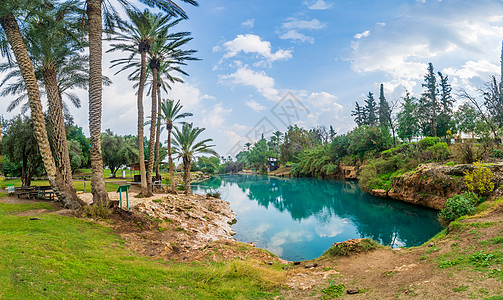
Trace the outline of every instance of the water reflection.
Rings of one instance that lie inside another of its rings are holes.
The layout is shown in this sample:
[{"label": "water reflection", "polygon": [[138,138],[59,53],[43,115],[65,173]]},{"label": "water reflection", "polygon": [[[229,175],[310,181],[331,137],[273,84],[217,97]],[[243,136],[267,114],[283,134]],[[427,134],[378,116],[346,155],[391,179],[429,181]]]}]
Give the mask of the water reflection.
[{"label": "water reflection", "polygon": [[391,200],[383,200],[361,192],[356,182],[319,180],[310,178],[294,178],[290,179],[276,178],[254,175],[229,175],[216,177],[194,186],[195,191],[202,190],[202,185],[223,191],[223,198],[231,203],[231,207],[236,213],[238,222],[233,226],[237,239],[246,242],[253,241],[257,246],[265,248],[286,259],[309,259],[321,255],[332,243],[358,237],[369,237],[393,247],[419,245],[442,229],[436,219],[435,211]]}]

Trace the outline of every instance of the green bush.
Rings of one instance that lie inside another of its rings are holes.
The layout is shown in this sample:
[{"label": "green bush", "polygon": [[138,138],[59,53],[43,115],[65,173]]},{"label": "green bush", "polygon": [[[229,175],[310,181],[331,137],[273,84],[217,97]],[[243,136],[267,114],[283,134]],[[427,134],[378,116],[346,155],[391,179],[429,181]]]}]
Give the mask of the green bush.
[{"label": "green bush", "polygon": [[493,149],[491,150],[492,152],[492,156],[496,158],[503,158],[503,151],[499,149]]},{"label": "green bush", "polygon": [[439,138],[437,137],[426,137],[418,142],[417,145],[418,145],[420,149],[424,150],[435,145],[438,142]]},{"label": "green bush", "polygon": [[445,206],[441,211],[440,214],[441,217],[448,221],[452,221],[462,216],[466,215],[470,215],[474,212],[475,205],[478,201],[478,197],[472,193],[466,193],[462,194],[457,194],[451,198],[448,199]]}]

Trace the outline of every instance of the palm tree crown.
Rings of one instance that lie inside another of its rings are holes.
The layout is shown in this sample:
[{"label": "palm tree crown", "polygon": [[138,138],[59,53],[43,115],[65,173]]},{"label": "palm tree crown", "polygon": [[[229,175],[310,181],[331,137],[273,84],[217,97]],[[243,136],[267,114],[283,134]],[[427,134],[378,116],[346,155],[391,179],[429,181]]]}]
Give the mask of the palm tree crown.
[{"label": "palm tree crown", "polygon": [[211,139],[205,139],[196,143],[199,136],[205,129],[203,128],[194,127],[192,123],[183,124],[181,131],[175,126],[174,138],[175,138],[173,143],[175,148],[175,152],[178,156],[178,158],[182,158],[184,167],[184,173],[185,193],[191,193],[190,182],[190,174],[191,162],[196,154],[210,154],[218,157],[217,152],[211,148],[215,146],[207,143],[214,141]]}]

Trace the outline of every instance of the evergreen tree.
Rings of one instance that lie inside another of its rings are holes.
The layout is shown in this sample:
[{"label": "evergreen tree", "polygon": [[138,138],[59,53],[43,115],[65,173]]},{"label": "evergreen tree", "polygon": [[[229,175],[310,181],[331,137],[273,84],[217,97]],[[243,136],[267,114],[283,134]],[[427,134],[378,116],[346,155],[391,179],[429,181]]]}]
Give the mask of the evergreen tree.
[{"label": "evergreen tree", "polygon": [[378,112],[379,122],[380,126],[381,126],[385,128],[389,128],[391,124],[391,112],[389,104],[386,99],[384,95],[383,84],[380,85],[379,105]]},{"label": "evergreen tree", "polygon": [[423,114],[422,118],[423,122],[422,126],[422,130],[425,135],[437,136],[438,103],[438,86],[436,77],[434,71],[433,64],[430,62],[428,65],[428,70],[424,77],[425,83],[421,86],[427,89],[422,93],[422,97],[420,100],[420,110]]},{"label": "evergreen tree", "polygon": [[409,92],[406,92],[405,98],[404,96],[403,101],[401,109],[398,115],[398,129],[397,127],[398,136],[403,140],[411,140],[411,138],[419,133],[419,129],[418,124],[419,124],[418,113],[418,105],[417,100],[413,97],[411,97]]},{"label": "evergreen tree", "polygon": [[359,127],[365,124],[366,119],[365,112],[364,108],[360,106],[358,102],[355,102],[355,110],[351,112],[351,116],[355,116],[354,120],[358,127]]},{"label": "evergreen tree", "polygon": [[452,88],[448,81],[448,76],[446,75],[444,76],[441,72],[437,72],[440,79],[439,89],[440,91],[440,105],[438,118],[436,132],[444,136],[449,129],[453,133],[455,130],[455,123],[453,120],[453,104],[455,101],[451,94]]},{"label": "evergreen tree", "polygon": [[377,105],[373,95],[373,93],[369,92],[369,93],[366,100],[365,99],[365,104],[366,104],[364,109],[366,117],[365,124],[365,125],[371,126],[376,126],[378,121],[376,112],[377,108]]}]

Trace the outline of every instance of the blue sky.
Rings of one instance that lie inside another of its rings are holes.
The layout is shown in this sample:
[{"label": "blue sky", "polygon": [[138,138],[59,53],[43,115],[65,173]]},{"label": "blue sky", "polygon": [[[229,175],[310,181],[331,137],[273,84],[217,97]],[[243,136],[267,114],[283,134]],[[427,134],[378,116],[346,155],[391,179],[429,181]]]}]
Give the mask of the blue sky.
[{"label": "blue sky", "polygon": [[[286,130],[286,125],[295,123],[309,128],[318,125],[332,125],[338,133],[346,132],[355,126],[350,113],[356,100],[362,102],[369,91],[376,93],[383,82],[388,100],[397,101],[407,89],[417,96],[421,93],[421,84],[428,62],[433,62],[435,69],[448,75],[455,91],[462,87],[474,93],[493,74],[499,74],[499,63],[503,30],[503,2],[494,0],[466,1],[462,0],[378,1],[292,0],[288,1],[200,0],[200,7],[183,6],[190,18],[179,25],[178,30],[192,31],[194,39],[190,46],[198,51],[199,62],[191,62],[186,69],[190,74],[184,85],[176,85],[167,97],[181,100],[187,110],[195,114],[191,119],[196,125],[207,129],[204,136],[214,138],[219,155],[232,155],[246,142],[255,138],[262,129],[267,134],[272,129]],[[109,69],[109,61],[121,54],[104,55],[104,73],[113,79],[114,85],[104,88],[103,109],[103,130],[109,128],[120,134],[134,134],[136,130],[136,95],[131,83],[123,75],[113,76],[114,70]],[[76,123],[87,131],[87,93],[79,90],[84,106],[80,109],[72,109]],[[0,102],[0,110],[7,119],[15,114],[5,112],[9,98]],[[279,111],[294,107],[298,109],[286,120]],[[151,108],[146,104],[146,112]]]}]

